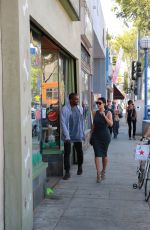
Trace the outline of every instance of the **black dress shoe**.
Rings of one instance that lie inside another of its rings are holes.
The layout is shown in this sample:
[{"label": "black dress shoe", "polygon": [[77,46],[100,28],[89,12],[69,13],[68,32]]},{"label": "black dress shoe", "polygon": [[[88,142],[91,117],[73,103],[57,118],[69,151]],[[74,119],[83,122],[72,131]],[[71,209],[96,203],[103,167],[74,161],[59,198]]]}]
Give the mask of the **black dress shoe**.
[{"label": "black dress shoe", "polygon": [[63,180],[68,180],[70,177],[70,173],[66,173],[63,178]]},{"label": "black dress shoe", "polygon": [[79,168],[78,166],[77,175],[81,175],[83,173],[82,169],[81,165]]}]

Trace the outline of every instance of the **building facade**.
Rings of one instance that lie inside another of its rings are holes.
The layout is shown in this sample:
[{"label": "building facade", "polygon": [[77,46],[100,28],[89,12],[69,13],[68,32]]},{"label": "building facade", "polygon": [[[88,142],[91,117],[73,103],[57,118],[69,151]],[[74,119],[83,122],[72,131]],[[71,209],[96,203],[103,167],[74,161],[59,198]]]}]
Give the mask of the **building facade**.
[{"label": "building facade", "polygon": [[1,157],[0,166],[0,229],[4,230],[4,185],[3,187],[4,183],[4,154],[3,137],[3,110],[2,93],[2,56],[1,41],[1,19],[0,21],[0,159]]},{"label": "building facade", "polygon": [[91,101],[92,83],[92,74],[93,76],[92,69],[92,63],[93,57],[92,53],[93,37],[93,28],[92,17],[90,8],[89,1],[81,0],[81,6],[80,10],[81,14],[80,21],[81,19],[81,75],[80,79],[82,87],[81,92],[82,90],[82,104],[84,109],[85,121],[85,126],[86,140],[88,140],[89,130],[90,132],[91,126],[91,115],[92,105]]},{"label": "building facade", "polygon": [[[62,1],[51,0],[37,1],[33,0],[29,1],[25,0],[17,1],[5,1],[1,0],[1,33],[2,73],[0,82],[2,97],[2,101],[0,102],[1,114],[0,120],[1,124],[1,135],[4,139],[1,138],[2,143],[1,148],[1,160],[5,151],[5,168],[1,164],[1,180],[4,175],[5,193],[5,199],[3,199],[3,191],[1,188],[0,199],[3,208],[0,213],[1,223],[3,223],[3,212],[5,215],[5,229],[32,229],[33,201],[38,199],[35,192],[38,187],[42,188],[41,182],[46,178],[46,170],[48,162],[43,163],[41,152],[45,154],[48,152],[60,152],[61,148],[61,141],[59,121],[59,112],[62,106],[65,102],[65,96],[72,91],[80,91],[78,79],[81,60],[80,35],[79,8],[79,1],[70,1],[66,4]],[[46,140],[48,131],[50,138]],[[0,183],[3,183],[3,179]]]},{"label": "building facade", "polygon": [[[70,0],[66,1],[60,0],[29,0],[13,0],[0,0],[0,68],[0,140],[0,152],[1,156],[0,171],[0,229],[29,230],[33,228],[33,209],[40,201],[43,197],[43,188],[46,178],[57,174],[59,177],[63,172],[63,144],[61,140],[60,115],[61,107],[65,104],[68,94],[74,91],[79,93],[81,101],[80,102],[84,108],[86,128],[88,134],[91,124],[91,118],[90,113],[92,105],[93,78],[103,73],[104,56],[103,49],[100,45],[103,41],[103,36],[99,35],[99,31],[94,30],[95,35],[94,39],[98,40],[99,53],[96,55],[93,51],[93,6],[92,1],[88,1]],[[97,69],[93,77],[93,54],[97,62]]]},{"label": "building facade", "polygon": [[106,31],[104,18],[100,1],[96,0],[92,1],[92,9],[93,29],[93,93],[95,97],[100,96],[106,97]]}]

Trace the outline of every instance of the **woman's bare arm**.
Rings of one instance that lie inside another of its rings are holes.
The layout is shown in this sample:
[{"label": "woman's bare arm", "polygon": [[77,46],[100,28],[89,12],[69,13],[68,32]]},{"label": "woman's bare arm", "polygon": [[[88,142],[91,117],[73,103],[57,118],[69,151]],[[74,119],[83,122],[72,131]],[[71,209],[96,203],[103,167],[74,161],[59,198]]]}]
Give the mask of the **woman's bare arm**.
[{"label": "woman's bare arm", "polygon": [[[94,124],[92,124],[91,132],[91,134],[94,129]],[[93,121],[96,113],[94,110],[93,115]]]},{"label": "woman's bare arm", "polygon": [[108,112],[105,116],[105,112],[104,115],[104,117],[107,123],[111,128],[113,125],[112,113],[110,112]]}]

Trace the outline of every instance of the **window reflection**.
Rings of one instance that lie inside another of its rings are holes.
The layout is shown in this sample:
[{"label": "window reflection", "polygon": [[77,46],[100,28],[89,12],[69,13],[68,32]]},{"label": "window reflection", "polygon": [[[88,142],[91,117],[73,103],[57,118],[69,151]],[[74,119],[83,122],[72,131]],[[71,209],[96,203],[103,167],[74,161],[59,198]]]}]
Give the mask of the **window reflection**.
[{"label": "window reflection", "polygon": [[61,106],[63,106],[65,102],[65,98],[67,97],[69,93],[75,91],[75,60],[69,56],[60,51],[59,47],[58,47],[49,39],[45,36],[36,31],[32,30],[31,33],[30,51],[31,57],[31,80],[32,102],[31,116],[32,120],[32,145],[33,153],[52,153],[52,151],[56,149],[60,149],[61,145],[60,128],[60,112]]},{"label": "window reflection", "polygon": [[32,151],[34,156],[38,155],[40,152],[40,140],[41,120],[41,102],[40,98],[41,92],[41,42],[40,35],[32,31],[31,34],[30,52],[31,62],[31,90],[32,96],[31,109],[32,129]]},{"label": "window reflection", "polygon": [[59,109],[59,93],[58,87],[59,89],[58,78],[58,52],[54,52],[52,49],[50,42],[48,42],[45,38],[45,42],[43,50],[42,48],[42,77],[43,75],[42,82],[42,148],[45,153],[48,149],[58,149],[60,146],[60,140]]},{"label": "window reflection", "polygon": [[89,90],[88,92],[89,86],[88,88],[89,84],[89,76],[83,69],[82,72],[82,91],[83,89],[82,94],[82,101],[83,99],[82,103],[84,115],[85,123],[85,128],[88,129],[89,129],[91,125],[90,114],[90,109],[89,104],[90,106],[89,95]]}]

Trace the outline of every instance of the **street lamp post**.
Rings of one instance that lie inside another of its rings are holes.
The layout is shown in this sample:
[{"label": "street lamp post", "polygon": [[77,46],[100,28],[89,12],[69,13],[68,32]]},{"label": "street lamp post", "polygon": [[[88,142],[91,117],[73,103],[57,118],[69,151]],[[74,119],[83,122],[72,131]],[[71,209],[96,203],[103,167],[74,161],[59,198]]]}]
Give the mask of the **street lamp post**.
[{"label": "street lamp post", "polygon": [[144,49],[144,55],[145,53],[144,58],[144,120],[147,120],[148,118],[148,51],[150,48],[150,37],[146,36],[140,40],[140,45],[141,49]]}]

